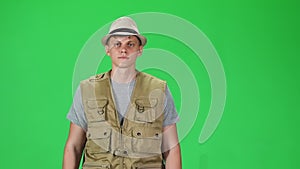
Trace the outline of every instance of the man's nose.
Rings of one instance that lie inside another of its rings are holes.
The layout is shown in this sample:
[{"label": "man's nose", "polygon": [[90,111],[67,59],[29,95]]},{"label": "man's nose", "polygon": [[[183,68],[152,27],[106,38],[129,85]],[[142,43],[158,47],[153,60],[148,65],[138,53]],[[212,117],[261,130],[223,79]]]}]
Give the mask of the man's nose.
[{"label": "man's nose", "polygon": [[121,48],[121,53],[126,53],[127,51],[126,46],[122,45]]}]

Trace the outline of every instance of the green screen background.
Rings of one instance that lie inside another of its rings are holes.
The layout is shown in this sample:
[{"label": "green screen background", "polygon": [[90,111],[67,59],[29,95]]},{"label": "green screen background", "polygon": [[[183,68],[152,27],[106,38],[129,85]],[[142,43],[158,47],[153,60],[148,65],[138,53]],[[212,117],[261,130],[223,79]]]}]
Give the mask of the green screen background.
[{"label": "green screen background", "polygon": [[[73,95],[72,80],[75,63],[81,49],[90,36],[104,25],[121,16],[144,12],[159,12],[172,14],[185,19],[195,25],[206,34],[216,49],[224,66],[227,84],[227,98],[223,117],[217,129],[209,140],[203,144],[198,143],[199,135],[208,112],[210,103],[210,81],[204,66],[200,64],[196,64],[190,59],[194,54],[185,46],[174,39],[158,35],[146,35],[151,40],[145,48],[159,48],[171,51],[184,60],[192,70],[197,80],[201,98],[199,114],[192,129],[181,142],[183,165],[184,169],[196,168],[201,169],[293,169],[300,168],[299,156],[300,150],[299,123],[300,119],[299,110],[299,43],[300,34],[299,13],[299,2],[290,0],[242,1],[235,0],[223,1],[199,1],[195,0],[175,1],[168,0],[138,1],[60,1],[56,0],[48,1],[35,1],[14,0],[0,2],[0,30],[1,114],[1,137],[0,152],[1,168],[15,169],[26,168],[39,168],[48,169],[61,168],[63,149],[68,134],[69,124],[66,115],[71,105]],[[150,73],[167,80],[178,109],[181,101],[179,88],[176,80],[166,73],[155,70],[146,70]],[[106,71],[109,67],[109,58],[105,57],[104,62],[107,66],[99,67],[99,72]],[[178,112],[182,115],[188,115],[188,112]]]}]

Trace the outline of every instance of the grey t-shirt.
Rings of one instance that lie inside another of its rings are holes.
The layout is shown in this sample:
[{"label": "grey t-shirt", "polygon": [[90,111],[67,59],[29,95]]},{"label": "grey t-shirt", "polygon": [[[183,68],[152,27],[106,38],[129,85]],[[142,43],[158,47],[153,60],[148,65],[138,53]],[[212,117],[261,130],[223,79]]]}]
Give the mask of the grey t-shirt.
[{"label": "grey t-shirt", "polygon": [[[129,83],[119,83],[112,81],[112,86],[114,98],[117,110],[119,114],[120,122],[126,111],[128,106],[130,102],[131,94],[133,90],[135,82],[136,81],[133,81]],[[78,87],[75,94],[73,99],[73,103],[67,115],[68,120],[84,129],[84,131],[87,131],[87,121],[86,119],[82,101],[81,91],[80,87]],[[173,99],[169,90],[167,86],[166,89],[166,97],[164,105],[164,116],[163,127],[176,123],[179,119],[174,103]]]}]

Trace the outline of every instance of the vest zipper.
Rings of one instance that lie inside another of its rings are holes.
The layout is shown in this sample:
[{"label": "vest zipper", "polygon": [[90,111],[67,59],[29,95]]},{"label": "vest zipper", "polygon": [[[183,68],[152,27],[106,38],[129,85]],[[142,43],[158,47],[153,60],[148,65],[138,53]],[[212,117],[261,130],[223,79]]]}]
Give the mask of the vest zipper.
[{"label": "vest zipper", "polygon": [[[126,121],[126,115],[128,111],[128,109],[130,105],[127,106],[127,109],[123,118],[120,122],[119,118],[119,114],[117,110],[116,103],[114,97],[114,95],[112,87],[111,79],[109,78],[108,82],[109,84],[111,98],[112,98],[115,109],[115,113],[117,122],[120,129],[120,140],[119,138],[120,143],[119,146],[123,149],[120,151],[124,151],[125,146],[124,148],[123,137],[123,126]],[[139,72],[137,72],[135,82],[132,93],[131,94],[130,101],[129,105],[133,101],[133,97],[135,93],[136,88],[138,81],[138,76]],[[119,157],[120,159],[120,169],[124,169],[124,152],[121,152],[123,155]],[[119,151],[121,150],[116,150]]]},{"label": "vest zipper", "polygon": [[[123,149],[123,146],[124,148],[122,135],[123,131],[123,121],[121,125],[121,121],[119,119],[119,113],[118,113],[115,100],[112,87],[111,79],[109,77],[108,84],[109,82],[110,94],[111,98],[112,98],[115,110],[115,114],[117,122],[118,125],[120,130],[119,145],[118,147],[120,148],[121,146]],[[124,168],[123,163],[124,161],[124,157],[120,156],[118,157],[120,160],[120,169],[123,169]],[[115,151],[119,151],[121,150],[117,150]]]},{"label": "vest zipper", "polygon": [[[120,144],[122,148],[124,147],[122,133],[123,135],[123,125],[120,125]],[[123,164],[124,166],[123,162],[124,164],[124,158],[122,155],[120,158],[120,168],[122,169],[124,168]]]}]

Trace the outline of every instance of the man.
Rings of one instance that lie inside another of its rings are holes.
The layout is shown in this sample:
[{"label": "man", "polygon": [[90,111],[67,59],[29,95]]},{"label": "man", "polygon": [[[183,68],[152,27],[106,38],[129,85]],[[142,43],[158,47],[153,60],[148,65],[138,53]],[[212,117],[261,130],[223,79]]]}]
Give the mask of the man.
[{"label": "man", "polygon": [[69,134],[64,151],[63,169],[78,169],[83,150],[84,152],[84,158],[83,169],[98,169],[102,168],[123,169],[135,169],[150,168],[157,169],[166,167],[168,169],[181,169],[181,159],[180,148],[177,135],[176,123],[178,120],[178,116],[174,106],[173,100],[165,82],[148,74],[140,72],[136,70],[136,59],[142,54],[143,48],[147,41],[145,37],[140,35],[136,24],[130,17],[121,17],[111,24],[109,34],[102,38],[102,43],[105,47],[106,53],[112,60],[112,69],[108,72],[94,76],[81,82],[74,97],[74,101],[67,118],[71,121]]}]

